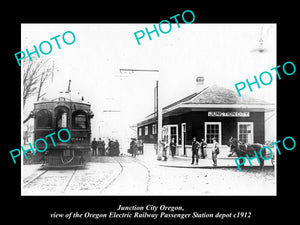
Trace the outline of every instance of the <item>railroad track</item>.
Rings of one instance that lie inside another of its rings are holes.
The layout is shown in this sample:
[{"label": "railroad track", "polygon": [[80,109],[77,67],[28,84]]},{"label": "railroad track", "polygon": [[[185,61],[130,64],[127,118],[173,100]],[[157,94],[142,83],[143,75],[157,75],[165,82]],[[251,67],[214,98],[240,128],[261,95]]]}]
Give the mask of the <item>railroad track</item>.
[{"label": "railroad track", "polygon": [[77,169],[75,169],[67,183],[64,189],[64,194],[66,192],[67,188],[68,188],[70,183],[74,176],[77,171]]},{"label": "railroad track", "polygon": [[150,191],[149,190],[149,189],[151,178],[151,173],[149,168],[139,160],[137,158],[135,161],[142,166],[147,170],[147,177],[146,192]]},{"label": "railroad track", "polygon": [[[77,171],[76,167],[75,169],[71,170],[52,170],[46,169],[31,178],[27,179],[23,182],[23,190],[31,192],[35,194],[41,194],[41,195],[50,193],[51,194],[62,194],[66,192],[74,176]],[[40,193],[42,190],[46,190],[45,193]],[[56,178],[59,176],[59,179]]]},{"label": "railroad track", "polygon": [[35,171],[34,174],[24,179],[23,184],[23,194],[43,195],[80,194],[111,195],[119,195],[146,194],[149,190],[151,178],[151,172],[147,165],[142,162],[138,159],[129,157],[110,157],[104,158],[104,162],[94,163],[82,170],[75,168],[71,170],[55,170],[47,169],[40,171]]},{"label": "railroad track", "polygon": [[119,161],[114,158],[114,159],[119,166],[120,166],[120,170],[118,174],[107,184],[100,190],[100,193],[105,192],[103,191],[107,190],[107,188],[111,186],[121,175],[123,173],[124,167]]},{"label": "railroad track", "polygon": [[[132,168],[132,166],[137,164],[141,166],[145,169],[146,169],[146,180],[145,184],[143,183],[136,187],[137,191],[137,192],[146,193],[149,191],[149,188],[151,177],[150,169],[144,164],[139,160],[134,158],[128,157],[123,157],[121,158],[117,157],[113,157],[114,161],[120,166],[120,172],[99,192],[101,193],[105,192],[109,194],[110,193],[114,193],[114,188],[118,187],[118,188],[123,190],[125,192],[120,192],[116,194],[124,194],[122,193],[126,194],[126,190],[132,190],[132,194],[136,193],[135,192],[132,188],[134,189],[134,185],[136,182],[140,182],[141,177],[139,180],[135,175],[135,172],[140,171],[140,170],[136,168]],[[137,176],[143,176],[143,174],[139,173]]]},{"label": "railroad track", "polygon": [[40,177],[48,171],[49,170],[45,170],[40,173],[31,178],[25,179],[25,181],[23,183],[23,187],[24,187],[38,179]]}]

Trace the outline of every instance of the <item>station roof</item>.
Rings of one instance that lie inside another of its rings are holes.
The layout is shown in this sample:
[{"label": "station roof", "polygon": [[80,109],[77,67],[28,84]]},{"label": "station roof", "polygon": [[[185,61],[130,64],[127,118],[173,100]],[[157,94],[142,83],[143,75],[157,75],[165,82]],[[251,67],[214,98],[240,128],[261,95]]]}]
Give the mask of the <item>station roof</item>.
[{"label": "station roof", "polygon": [[194,93],[172,104],[165,107],[163,108],[165,109],[170,107],[181,103],[190,104],[233,104],[254,105],[252,104],[259,105],[267,105],[272,104],[262,100],[243,95],[241,96],[238,95],[237,92],[231,90],[217,85],[212,85],[212,86],[204,88],[199,92]]},{"label": "station roof", "polygon": [[[261,112],[274,111],[274,104],[267,102],[263,100],[250,97],[245,95],[239,96],[235,91],[216,85],[211,85],[213,86],[206,87],[201,90],[183,98],[169,105],[165,106],[162,110],[164,116],[176,115],[191,111],[198,111],[219,110],[250,111],[256,111]],[[154,113],[146,117],[145,120],[137,124],[140,125],[145,124],[150,122],[154,120]]]}]

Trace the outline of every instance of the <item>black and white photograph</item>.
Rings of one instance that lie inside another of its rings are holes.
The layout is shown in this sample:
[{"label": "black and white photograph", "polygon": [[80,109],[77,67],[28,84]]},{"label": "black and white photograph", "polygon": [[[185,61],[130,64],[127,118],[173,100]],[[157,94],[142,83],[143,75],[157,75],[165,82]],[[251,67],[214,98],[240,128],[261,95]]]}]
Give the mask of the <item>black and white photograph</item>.
[{"label": "black and white photograph", "polygon": [[[114,195],[213,196],[249,196],[253,195],[276,196],[276,160],[277,152],[274,143],[276,139],[276,72],[272,70],[276,65],[276,23],[233,23],[213,24],[186,23],[181,20],[179,24],[166,22],[158,25],[144,24],[21,24],[22,41],[20,58],[22,75],[22,149],[21,195],[76,195]],[[139,33],[146,33],[142,39]],[[186,12],[186,20],[191,20]],[[258,152],[264,146],[268,147]]]}]

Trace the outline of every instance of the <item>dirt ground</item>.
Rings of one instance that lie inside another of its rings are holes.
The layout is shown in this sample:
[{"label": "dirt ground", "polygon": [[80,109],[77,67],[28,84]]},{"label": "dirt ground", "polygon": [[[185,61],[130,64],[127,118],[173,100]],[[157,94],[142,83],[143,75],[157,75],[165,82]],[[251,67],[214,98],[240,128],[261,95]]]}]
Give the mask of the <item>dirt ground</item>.
[{"label": "dirt ground", "polygon": [[23,191],[23,195],[176,195],[260,195],[276,195],[276,182],[275,178],[274,167],[265,167],[262,172],[256,167],[247,167],[241,172],[234,168],[183,168],[165,167],[152,163],[147,163],[131,157],[124,156],[122,157],[104,157],[93,162],[88,163],[85,169],[59,170],[40,170],[40,165],[23,165],[22,179],[24,184]]}]

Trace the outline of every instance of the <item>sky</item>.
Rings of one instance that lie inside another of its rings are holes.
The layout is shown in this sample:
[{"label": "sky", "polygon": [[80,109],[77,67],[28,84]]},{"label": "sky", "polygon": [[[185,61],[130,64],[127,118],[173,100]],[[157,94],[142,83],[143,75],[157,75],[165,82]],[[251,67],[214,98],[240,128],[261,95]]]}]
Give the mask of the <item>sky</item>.
[{"label": "sky", "polygon": [[[38,46],[42,41],[50,41],[53,48],[52,52],[47,56],[41,54],[41,57],[50,57],[55,63],[56,70],[53,81],[49,81],[45,89],[47,98],[52,99],[58,97],[60,91],[67,91],[68,81],[71,80],[71,96],[73,100],[79,99],[84,96],[85,101],[90,103],[95,116],[92,121],[92,136],[98,138],[100,129],[100,136],[113,136],[117,138],[132,135],[130,127],[153,112],[153,90],[157,79],[159,83],[161,105],[165,106],[195,92],[196,88],[196,76],[203,76],[205,80],[205,86],[216,84],[235,91],[235,84],[244,80],[254,81],[254,77],[265,71],[270,71],[275,79],[275,72],[269,70],[277,65],[276,58],[276,24],[186,24],[182,22],[179,28],[172,22],[172,30],[167,34],[160,33],[158,38],[155,33],[151,33],[152,41],[146,36],[140,41],[142,45],[138,45],[133,32],[153,28],[153,24],[22,24],[21,28],[22,42],[22,52],[34,45]],[[269,86],[261,85],[260,90],[253,85],[253,93],[246,89],[240,93],[256,98],[262,99],[271,103],[276,103],[276,78]],[[59,38],[61,49],[57,48],[54,40],[49,39],[55,36],[60,35],[67,31],[72,31],[75,35],[76,39],[73,44],[67,45]],[[159,72],[148,72],[120,73],[120,69],[140,69],[159,70]],[[252,50],[258,47],[260,38],[264,41],[264,47],[268,50],[263,53],[253,52]],[[24,108],[24,115],[33,109],[33,97]],[[113,110],[121,112],[104,112],[108,110]]]}]

